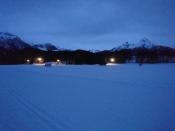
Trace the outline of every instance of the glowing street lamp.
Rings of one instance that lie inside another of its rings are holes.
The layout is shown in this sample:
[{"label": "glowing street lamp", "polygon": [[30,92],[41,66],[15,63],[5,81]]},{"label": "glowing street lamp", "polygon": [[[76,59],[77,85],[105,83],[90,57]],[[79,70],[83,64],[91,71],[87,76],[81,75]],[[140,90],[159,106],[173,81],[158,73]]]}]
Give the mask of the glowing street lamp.
[{"label": "glowing street lamp", "polygon": [[110,62],[113,63],[115,62],[115,58],[110,58]]},{"label": "glowing street lamp", "polygon": [[42,60],[42,58],[38,58],[38,61],[41,62]]},{"label": "glowing street lamp", "polygon": [[25,61],[28,63],[30,63],[30,60],[28,59]]},{"label": "glowing street lamp", "polygon": [[61,60],[57,59],[57,63],[61,62],[59,61]]},{"label": "glowing street lamp", "polygon": [[43,61],[43,58],[39,57],[36,59],[36,62],[41,63],[43,63],[44,59]]}]

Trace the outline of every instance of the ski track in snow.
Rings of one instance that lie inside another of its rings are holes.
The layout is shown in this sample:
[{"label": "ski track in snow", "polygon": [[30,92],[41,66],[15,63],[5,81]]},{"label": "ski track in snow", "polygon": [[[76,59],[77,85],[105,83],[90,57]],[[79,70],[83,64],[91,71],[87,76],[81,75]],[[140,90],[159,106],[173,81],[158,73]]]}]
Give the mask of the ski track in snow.
[{"label": "ski track in snow", "polygon": [[[125,131],[131,130],[132,131],[170,131],[175,129],[175,114],[173,100],[175,100],[175,83],[174,70],[175,64],[149,65],[143,65],[143,67],[132,65],[121,65],[114,67],[88,66],[70,66],[54,67],[48,68],[22,65],[18,66],[0,66],[1,75],[0,84],[0,104],[2,108],[0,108],[0,131],[21,131],[32,124],[31,128],[26,129],[25,131],[36,131],[40,130],[45,131],[104,131],[114,131],[118,130]],[[25,117],[24,123],[29,125],[20,125]],[[17,116],[20,111],[22,116]],[[16,121],[19,126],[14,126]],[[14,125],[10,124],[14,121]]]},{"label": "ski track in snow", "polygon": [[56,119],[47,112],[40,108],[35,105],[25,98],[20,94],[13,90],[9,90],[9,92],[11,95],[12,96],[18,101],[18,103],[25,107],[27,110],[31,112],[38,117],[47,125],[54,131],[65,130],[69,131],[73,131],[69,126],[63,123],[59,120]]}]

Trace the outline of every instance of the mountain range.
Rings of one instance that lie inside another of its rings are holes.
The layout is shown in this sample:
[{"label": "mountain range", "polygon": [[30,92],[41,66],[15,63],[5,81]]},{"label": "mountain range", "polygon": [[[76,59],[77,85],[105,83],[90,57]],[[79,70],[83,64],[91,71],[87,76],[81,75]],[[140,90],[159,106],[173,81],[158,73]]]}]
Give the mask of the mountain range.
[{"label": "mountain range", "polygon": [[[33,59],[33,62],[35,57],[40,56],[45,57],[45,60],[48,61],[54,60],[58,58],[62,59],[62,61],[66,61],[66,63],[75,64],[93,64],[106,63],[107,59],[111,57],[114,57],[119,60],[116,62],[124,62],[134,60],[145,59],[141,61],[146,62],[156,63],[159,62],[171,62],[175,57],[175,49],[171,47],[160,45],[158,45],[150,41],[149,39],[145,38],[141,39],[140,41],[136,43],[132,43],[126,42],[121,45],[111,49],[112,50],[97,51],[99,50],[89,50],[89,51],[77,49],[78,50],[70,50],[59,48],[54,45],[50,43],[42,44],[31,44],[26,42],[19,37],[15,35],[8,33],[0,32],[0,63],[2,64],[17,63],[24,63],[27,58]],[[13,58],[13,62],[8,62],[11,61],[9,58]],[[144,58],[139,58],[139,57],[143,57]]]},{"label": "mountain range", "polygon": [[[6,33],[0,32],[0,48],[2,48],[12,50],[18,49],[20,50],[26,48],[33,48],[45,51],[52,51],[67,50],[65,49],[59,48],[55,46],[55,45],[51,43],[39,44],[31,44],[24,41],[19,37],[15,35],[8,33]],[[135,43],[132,43],[126,42],[121,45],[111,49],[113,51],[115,51],[125,49],[143,48],[152,48],[158,46],[159,46],[152,42],[147,38],[145,38],[141,39],[139,42]],[[100,50],[96,50],[93,49],[88,51],[97,52]]]},{"label": "mountain range", "polygon": [[20,39],[19,37],[9,33],[4,33],[0,32],[0,48],[2,48],[12,50],[16,50],[14,49],[20,50],[26,48],[30,48],[31,46],[27,43]]}]

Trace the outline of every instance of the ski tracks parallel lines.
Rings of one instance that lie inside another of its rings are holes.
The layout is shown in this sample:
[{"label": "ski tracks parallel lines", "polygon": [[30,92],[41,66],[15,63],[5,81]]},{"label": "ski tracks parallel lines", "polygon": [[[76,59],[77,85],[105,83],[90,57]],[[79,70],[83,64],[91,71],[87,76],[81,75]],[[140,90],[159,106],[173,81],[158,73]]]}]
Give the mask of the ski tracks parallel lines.
[{"label": "ski tracks parallel lines", "polygon": [[40,119],[50,128],[54,131],[60,131],[64,130],[69,131],[73,131],[73,129],[69,128],[71,127],[67,125],[68,123],[65,124],[59,120],[58,120],[49,114],[44,110],[38,107],[22,96],[18,93],[12,90],[9,90],[9,92],[13,97],[14,95],[15,99],[29,111],[31,112]]}]

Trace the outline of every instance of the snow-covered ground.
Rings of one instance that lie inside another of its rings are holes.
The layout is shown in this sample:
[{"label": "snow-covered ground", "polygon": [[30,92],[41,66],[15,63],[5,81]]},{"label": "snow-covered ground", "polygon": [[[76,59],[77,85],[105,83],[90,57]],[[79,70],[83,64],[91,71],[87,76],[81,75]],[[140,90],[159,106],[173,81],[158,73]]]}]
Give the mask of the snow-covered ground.
[{"label": "snow-covered ground", "polygon": [[126,65],[106,66],[97,66],[99,65],[89,66],[86,65],[82,66],[57,66],[49,67],[29,65],[7,66],[0,66],[0,131],[175,131],[175,64],[156,64],[139,66],[135,64],[124,64]]}]

